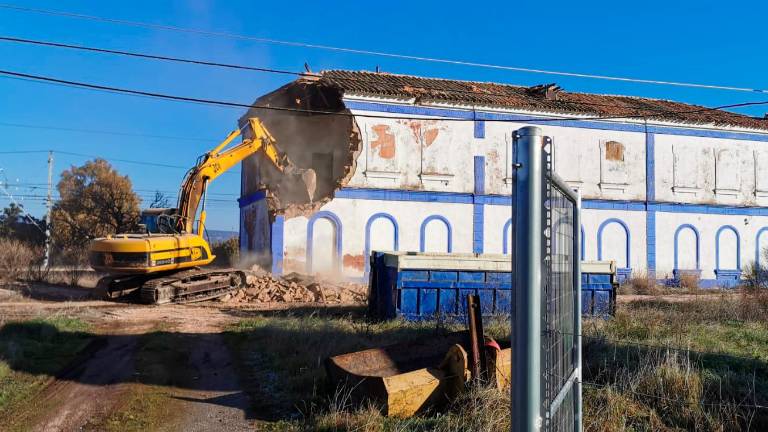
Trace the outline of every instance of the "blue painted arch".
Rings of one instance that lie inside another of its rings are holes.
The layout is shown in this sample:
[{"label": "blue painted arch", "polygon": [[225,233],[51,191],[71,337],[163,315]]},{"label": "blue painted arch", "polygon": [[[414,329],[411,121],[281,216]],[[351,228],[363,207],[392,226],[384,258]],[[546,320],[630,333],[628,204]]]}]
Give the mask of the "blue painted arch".
[{"label": "blue painted arch", "polygon": [[758,231],[756,235],[755,242],[755,266],[760,266],[760,257],[761,253],[760,248],[760,240],[761,236],[764,232],[768,231],[768,227],[763,227],[758,230]]},{"label": "blue painted arch", "polygon": [[602,261],[603,231],[609,224],[619,224],[624,230],[626,239],[625,252],[625,259],[627,267],[625,268],[631,268],[631,234],[628,225],[620,219],[616,218],[609,218],[600,224],[597,233],[597,259]]},{"label": "blue painted arch", "polygon": [[420,230],[420,252],[425,252],[426,242],[426,228],[429,223],[435,220],[441,221],[445,226],[447,230],[447,252],[450,253],[452,252],[452,227],[448,219],[443,216],[439,215],[431,215],[424,219],[421,225]]},{"label": "blue painted arch", "polygon": [[[680,233],[685,230],[690,230],[694,233],[696,242],[695,259],[696,265],[695,270],[700,270],[700,234],[696,227],[690,224],[681,224],[676,230],[674,234],[674,270],[681,270],[679,267],[679,261],[678,257],[679,251],[678,241]],[[690,270],[689,268],[684,270]]]},{"label": "blue painted arch", "polygon": [[311,274],[313,271],[313,264],[312,260],[313,250],[313,244],[314,224],[319,219],[327,219],[333,223],[335,230],[335,247],[334,266],[337,270],[341,270],[342,238],[342,224],[337,215],[329,211],[319,211],[311,216],[308,221],[307,228],[307,239],[306,260],[307,272]]},{"label": "blue painted arch", "polygon": [[730,225],[722,225],[718,230],[716,234],[716,243],[715,247],[716,259],[716,263],[715,270],[729,270],[720,268],[720,239],[721,235],[724,231],[728,230],[732,231],[735,235],[736,239],[736,269],[732,270],[741,270],[740,251],[740,236],[737,229]]},{"label": "blue painted arch", "polygon": [[395,218],[389,214],[384,212],[380,212],[372,215],[367,221],[365,229],[365,247],[364,251],[365,267],[365,274],[367,275],[370,269],[371,239],[371,229],[374,222],[379,219],[385,219],[391,222],[393,229],[393,241],[394,251],[399,251],[399,227]]},{"label": "blue painted arch", "polygon": [[504,225],[502,231],[503,246],[502,250],[503,254],[509,254],[510,252],[511,246],[508,241],[509,237],[508,234],[512,227],[512,219],[510,218]]}]

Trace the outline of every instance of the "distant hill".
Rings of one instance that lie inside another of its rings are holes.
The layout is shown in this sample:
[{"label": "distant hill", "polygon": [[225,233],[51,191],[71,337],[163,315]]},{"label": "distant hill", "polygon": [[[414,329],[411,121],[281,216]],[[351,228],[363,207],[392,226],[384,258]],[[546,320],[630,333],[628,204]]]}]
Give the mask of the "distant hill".
[{"label": "distant hill", "polygon": [[206,229],[207,237],[209,243],[213,244],[222,242],[227,240],[231,238],[235,238],[239,236],[238,232],[234,231],[216,230]]}]

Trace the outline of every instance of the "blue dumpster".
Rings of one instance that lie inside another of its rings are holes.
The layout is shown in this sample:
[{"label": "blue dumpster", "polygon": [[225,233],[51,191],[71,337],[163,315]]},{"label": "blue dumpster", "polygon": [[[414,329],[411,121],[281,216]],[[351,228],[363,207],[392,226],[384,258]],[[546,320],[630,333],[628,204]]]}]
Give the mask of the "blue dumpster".
[{"label": "blue dumpster", "polygon": [[582,292],[582,316],[606,317],[613,316],[615,312],[616,296],[618,285],[616,266],[614,261],[582,261],[581,266],[582,276],[581,286]]},{"label": "blue dumpster", "polygon": [[369,306],[370,315],[380,319],[387,319],[401,316],[408,320],[439,319],[463,319],[466,311],[465,299],[467,294],[476,294],[480,296],[481,310],[484,315],[511,314],[513,296],[510,257],[505,255],[477,254],[451,254],[400,252],[373,252],[371,259]]},{"label": "blue dumpster", "polygon": [[[369,291],[369,316],[379,319],[402,317],[408,320],[440,319],[445,320],[464,320],[466,312],[466,294],[476,294],[480,296],[482,315],[512,314],[514,301],[510,256],[498,254],[461,254],[401,252],[372,252]],[[582,315],[587,316],[610,316],[614,313],[616,288],[616,267],[612,261],[582,262]]]}]

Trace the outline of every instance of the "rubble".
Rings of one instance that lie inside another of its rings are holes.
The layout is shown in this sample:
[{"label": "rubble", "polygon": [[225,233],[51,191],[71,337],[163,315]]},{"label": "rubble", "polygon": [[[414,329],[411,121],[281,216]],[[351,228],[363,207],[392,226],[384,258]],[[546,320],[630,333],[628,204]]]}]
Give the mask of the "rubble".
[{"label": "rubble", "polygon": [[257,304],[270,303],[315,303],[338,304],[362,304],[366,302],[367,296],[367,286],[359,284],[321,280],[309,276],[293,273],[280,277],[258,270],[252,270],[247,272],[246,288],[233,292],[218,299],[222,303],[253,303]]}]

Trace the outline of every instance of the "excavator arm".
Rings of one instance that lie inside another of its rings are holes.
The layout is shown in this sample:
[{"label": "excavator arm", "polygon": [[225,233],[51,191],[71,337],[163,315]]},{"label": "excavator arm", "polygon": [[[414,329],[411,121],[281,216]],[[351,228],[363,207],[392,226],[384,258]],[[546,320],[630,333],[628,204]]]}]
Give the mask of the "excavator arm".
[{"label": "excavator arm", "polygon": [[305,170],[296,168],[288,159],[287,155],[282,154],[275,145],[275,140],[258,118],[249,118],[245,128],[251,128],[251,137],[243,139],[240,144],[227,148],[230,143],[241,134],[242,128],[231,132],[224,141],[215,148],[199,158],[196,166],[189,170],[182,184],[179,196],[178,208],[179,212],[178,230],[189,233],[193,232],[195,219],[198,207],[202,200],[202,207],[197,228],[198,234],[203,235],[206,217],[205,206],[205,197],[207,188],[210,182],[252,154],[262,151],[266,158],[278,169],[288,175],[299,175],[306,186],[310,197],[314,194],[315,174],[311,169]]}]

